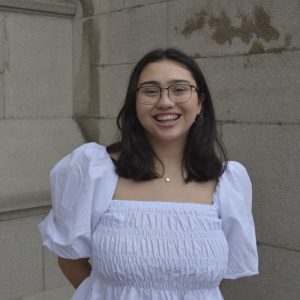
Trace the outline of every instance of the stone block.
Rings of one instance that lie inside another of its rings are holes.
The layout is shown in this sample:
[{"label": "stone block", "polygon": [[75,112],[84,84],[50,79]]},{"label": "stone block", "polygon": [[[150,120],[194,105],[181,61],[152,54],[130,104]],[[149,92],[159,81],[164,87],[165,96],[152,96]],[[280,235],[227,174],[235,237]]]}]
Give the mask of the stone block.
[{"label": "stone block", "polygon": [[237,0],[233,1],[229,0],[223,1],[203,1],[193,0],[187,1],[182,0],[168,2],[168,44],[180,48],[188,53],[197,57],[236,55],[237,54],[249,54],[271,52],[280,52],[295,48],[299,48],[300,40],[299,32],[300,28],[299,16],[300,8],[296,1],[273,1],[269,0],[241,1]]},{"label": "stone block", "polygon": [[154,48],[166,46],[167,35],[167,31],[165,23],[165,17],[167,13],[167,3],[159,3],[145,7],[139,7],[114,13],[102,15],[94,19],[94,24],[93,28],[92,39],[97,42],[95,48],[100,55],[100,57],[93,58],[93,63],[104,65],[109,64],[113,64],[130,63],[135,62],[148,52]]},{"label": "stone block", "polygon": [[239,161],[245,165],[248,170],[253,186],[253,206],[256,225],[257,239],[261,242],[287,248],[300,250],[300,246],[299,242],[300,238],[300,222],[299,218],[300,212],[299,194],[298,191],[299,187],[300,167],[299,155],[300,147],[300,125],[250,124],[223,124],[222,129],[222,133],[223,139],[227,147],[229,155],[229,159]]},{"label": "stone block", "polygon": [[68,300],[71,298],[74,291],[73,287],[69,285],[64,287],[58,288],[44,292],[29,296],[24,297],[20,300],[64,300]]},{"label": "stone block", "polygon": [[6,22],[8,41],[8,53],[7,72],[5,72],[5,80],[6,118],[43,117],[71,117],[73,113],[73,107],[72,103],[73,99],[72,64],[72,20],[43,16],[16,14],[7,14],[7,18]]},{"label": "stone block", "polygon": [[37,226],[41,219],[38,215],[26,218],[22,218],[5,221],[0,221],[0,262],[1,266],[0,271],[1,282],[0,280],[1,299],[8,300],[18,299],[22,296],[36,293],[42,291],[43,287],[42,264],[42,255],[41,244]]},{"label": "stone block", "polygon": [[77,118],[76,120],[80,127],[85,137],[86,141],[92,142],[97,142],[101,144],[106,146],[118,140],[119,134],[116,124],[116,118]]},{"label": "stone block", "polygon": [[2,73],[4,72],[5,58],[5,15],[6,14],[0,13],[0,73]]},{"label": "stone block", "polygon": [[75,116],[88,116],[90,111],[89,105],[90,93],[90,33],[91,19],[75,19],[73,25],[73,34],[74,38],[73,42],[74,48],[74,60],[73,64],[74,76],[74,97],[73,108]]},{"label": "stone block", "polygon": [[123,9],[124,5],[123,0],[116,0],[112,1],[108,0],[100,0],[102,1],[96,0],[92,0],[92,11],[93,15],[104,13],[106,13]]},{"label": "stone block", "polygon": [[0,206],[2,211],[7,211],[21,208],[22,206],[31,207],[37,206],[44,201],[48,200],[49,194],[49,172],[56,162],[76,147],[83,143],[84,140],[76,122],[72,119],[46,119],[42,120],[26,119],[20,120],[0,120],[0,140],[2,141],[0,151],[1,158],[0,163]]},{"label": "stone block", "polygon": [[5,110],[5,104],[4,87],[4,76],[1,72],[0,75],[0,119],[3,119],[4,118]]},{"label": "stone block", "polygon": [[114,119],[101,119],[99,123],[100,128],[99,143],[106,146],[119,140],[119,132],[116,125],[116,120]]},{"label": "stone block", "polygon": [[18,9],[29,10],[30,12],[35,11],[39,13],[43,12],[47,13],[51,13],[59,15],[64,15],[69,16],[75,14],[77,5],[77,0],[0,0],[0,5],[2,9],[6,10]]},{"label": "stone block", "polygon": [[105,66],[100,68],[100,116],[107,118],[116,118],[125,100],[129,78],[134,66],[129,64],[123,65],[115,65]]},{"label": "stone block", "polygon": [[[155,3],[159,2],[163,2],[160,0],[126,0],[124,1],[125,7],[141,6]],[[164,1],[167,2],[167,1],[168,0]]]},{"label": "stone block", "polygon": [[226,299],[253,300],[253,299],[276,300],[298,300],[300,293],[300,287],[299,283],[300,271],[300,253],[286,249],[271,247],[263,245],[259,246],[260,268],[260,274],[257,276],[232,281],[230,280],[225,280],[221,285],[221,289],[225,300]]},{"label": "stone block", "polygon": [[58,265],[57,258],[57,256],[49,251],[47,248],[43,248],[44,268],[44,284],[45,290],[53,290],[51,289],[60,288],[69,285],[68,281],[63,274]]},{"label": "stone block", "polygon": [[249,56],[242,56],[218,58],[205,58],[197,60],[206,77],[215,106],[218,120],[234,122],[300,122],[300,103],[299,99],[300,89],[300,51],[294,51],[277,54],[265,54]]}]

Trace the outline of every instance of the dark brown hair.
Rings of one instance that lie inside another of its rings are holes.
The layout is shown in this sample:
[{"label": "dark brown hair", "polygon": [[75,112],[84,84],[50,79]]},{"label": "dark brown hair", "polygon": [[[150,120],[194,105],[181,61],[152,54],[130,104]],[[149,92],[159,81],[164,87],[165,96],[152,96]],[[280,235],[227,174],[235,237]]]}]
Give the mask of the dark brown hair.
[{"label": "dark brown hair", "polygon": [[199,102],[202,98],[202,117],[197,118],[195,122],[190,129],[185,146],[182,165],[186,172],[185,182],[195,181],[201,182],[219,178],[225,170],[226,166],[227,157],[225,149],[217,133],[215,115],[210,93],[206,82],[201,70],[193,58],[179,50],[172,48],[165,49],[167,50],[157,49],[147,54],[137,63],[130,76],[125,102],[118,115],[117,120],[117,125],[121,134],[120,141],[107,147],[107,152],[119,152],[119,158],[115,162],[117,175],[127,178],[133,179],[137,181],[154,179],[163,176],[156,173],[154,165],[154,158],[156,157],[164,167],[152,148],[145,135],[144,129],[139,122],[136,115],[136,100],[137,86],[140,74],[146,65],[165,59],[176,61],[184,65],[191,73],[197,84]]}]

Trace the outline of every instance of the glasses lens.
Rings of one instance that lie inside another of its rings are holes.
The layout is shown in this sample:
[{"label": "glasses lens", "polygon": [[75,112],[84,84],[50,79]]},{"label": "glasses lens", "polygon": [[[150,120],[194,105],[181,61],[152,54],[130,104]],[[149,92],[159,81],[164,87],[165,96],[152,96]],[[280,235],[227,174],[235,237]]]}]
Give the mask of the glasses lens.
[{"label": "glasses lens", "polygon": [[146,86],[144,87],[139,88],[139,98],[142,103],[148,104],[152,104],[157,102],[160,96],[160,87]]},{"label": "glasses lens", "polygon": [[181,85],[176,85],[170,86],[169,91],[171,99],[175,102],[185,102],[189,100],[191,96],[192,91],[192,87],[190,85],[180,84]]}]

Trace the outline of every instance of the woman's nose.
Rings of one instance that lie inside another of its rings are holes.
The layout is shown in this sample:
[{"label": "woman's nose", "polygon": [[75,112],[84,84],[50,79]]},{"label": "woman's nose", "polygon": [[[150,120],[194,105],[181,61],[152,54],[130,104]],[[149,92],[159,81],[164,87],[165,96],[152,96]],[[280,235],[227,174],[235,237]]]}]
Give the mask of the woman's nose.
[{"label": "woman's nose", "polygon": [[160,108],[170,107],[174,107],[175,105],[175,103],[171,100],[167,89],[162,89],[161,93],[160,98],[158,101],[156,106]]}]

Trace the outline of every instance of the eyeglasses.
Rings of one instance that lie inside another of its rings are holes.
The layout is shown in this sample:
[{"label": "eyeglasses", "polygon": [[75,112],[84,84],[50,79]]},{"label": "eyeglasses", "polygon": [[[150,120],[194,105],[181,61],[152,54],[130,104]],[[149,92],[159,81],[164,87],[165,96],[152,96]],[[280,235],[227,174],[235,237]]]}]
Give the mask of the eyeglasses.
[{"label": "eyeglasses", "polygon": [[138,97],[137,98],[140,103],[147,105],[151,105],[156,104],[161,97],[162,93],[163,90],[166,89],[168,93],[169,99],[175,103],[181,103],[186,102],[190,100],[192,94],[193,88],[198,92],[197,88],[193,85],[185,84],[176,84],[170,86],[166,88],[162,88],[157,86],[144,86],[137,88]]}]

